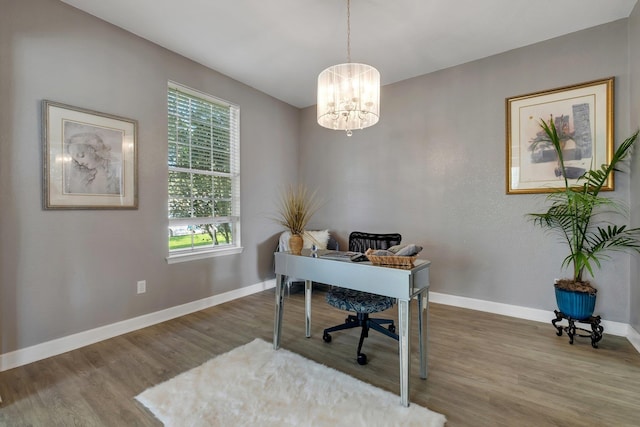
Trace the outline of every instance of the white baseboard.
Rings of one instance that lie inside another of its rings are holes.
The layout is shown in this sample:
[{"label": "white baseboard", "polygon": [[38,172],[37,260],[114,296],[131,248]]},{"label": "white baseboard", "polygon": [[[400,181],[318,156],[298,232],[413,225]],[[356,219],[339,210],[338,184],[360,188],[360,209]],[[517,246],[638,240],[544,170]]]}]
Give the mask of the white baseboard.
[{"label": "white baseboard", "polygon": [[640,334],[637,330],[630,326],[629,327],[629,332],[627,336],[627,338],[634,347],[640,354]]},{"label": "white baseboard", "polygon": [[[0,372],[60,354],[120,335],[182,316],[275,287],[275,278],[258,284],[234,290],[228,292],[141,316],[46,342],[8,353],[0,355]],[[431,302],[454,306],[529,320],[550,323],[554,316],[552,311],[541,310],[439,293],[431,292],[428,297]],[[627,337],[633,346],[640,352],[640,333],[628,325],[618,322],[602,321],[606,333]]]},{"label": "white baseboard", "polygon": [[[429,298],[431,302],[437,303],[486,312],[540,322],[551,324],[551,320],[555,318],[553,311],[549,311],[494,302],[433,292],[429,292]],[[620,336],[628,337],[630,328],[628,324],[603,320],[601,324],[605,329],[605,333]]]},{"label": "white baseboard", "polygon": [[8,353],[0,355],[0,372],[70,351],[88,345],[185,315],[275,287],[275,278],[258,284],[234,290],[210,297],[144,315],[46,342]]}]

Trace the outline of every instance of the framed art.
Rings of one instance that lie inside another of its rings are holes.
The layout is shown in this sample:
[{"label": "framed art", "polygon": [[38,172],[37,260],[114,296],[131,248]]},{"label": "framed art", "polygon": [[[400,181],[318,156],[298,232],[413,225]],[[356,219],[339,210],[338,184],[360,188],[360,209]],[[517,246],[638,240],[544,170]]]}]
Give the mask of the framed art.
[{"label": "framed art", "polygon": [[137,209],[137,121],[45,100],[42,102],[43,116],[43,204],[45,209]]},{"label": "framed art", "polygon": [[[613,101],[614,77],[506,99],[506,143],[507,147],[506,166],[506,194],[533,193],[546,193],[564,187],[563,178],[557,164],[557,157],[554,149],[540,125],[541,120],[548,121],[553,118],[563,146],[563,155],[567,169],[567,177],[572,184],[588,170],[597,169],[603,164],[609,163],[613,153]],[[613,174],[602,190],[614,190]]]}]

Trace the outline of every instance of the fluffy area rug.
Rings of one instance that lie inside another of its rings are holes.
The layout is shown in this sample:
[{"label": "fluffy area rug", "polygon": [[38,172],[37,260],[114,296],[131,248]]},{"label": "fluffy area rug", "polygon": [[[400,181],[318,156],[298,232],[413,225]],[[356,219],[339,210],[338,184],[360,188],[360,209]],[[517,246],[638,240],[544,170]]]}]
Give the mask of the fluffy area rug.
[{"label": "fluffy area rug", "polygon": [[435,427],[445,426],[445,416],[414,404],[407,408],[400,406],[400,397],[284,349],[274,350],[271,343],[257,339],[249,343],[217,357],[201,365],[147,390],[135,397],[167,426],[351,426],[417,426]]}]

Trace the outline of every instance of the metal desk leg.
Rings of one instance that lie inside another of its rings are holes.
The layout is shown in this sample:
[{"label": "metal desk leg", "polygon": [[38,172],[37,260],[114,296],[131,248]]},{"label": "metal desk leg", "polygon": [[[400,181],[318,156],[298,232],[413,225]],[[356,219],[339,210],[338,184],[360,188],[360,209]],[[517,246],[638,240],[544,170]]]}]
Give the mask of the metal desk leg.
[{"label": "metal desk leg", "polygon": [[309,280],[305,280],[305,333],[307,338],[311,337],[311,310],[312,288],[312,281]]},{"label": "metal desk leg", "polygon": [[[420,360],[420,379],[426,379],[428,375],[428,340],[429,332],[428,334],[429,322],[428,318],[429,310],[429,306],[428,302],[429,298],[428,288],[418,294],[418,317]],[[426,321],[426,327],[425,324],[425,319]]]},{"label": "metal desk leg", "polygon": [[279,350],[282,327],[283,309],[285,281],[285,277],[280,274],[276,274],[275,299],[275,314],[274,325],[273,346],[274,350]]},{"label": "metal desk leg", "polygon": [[409,406],[409,383],[410,361],[410,301],[398,299],[398,324],[399,346],[400,374],[400,387],[401,405],[407,407]]}]

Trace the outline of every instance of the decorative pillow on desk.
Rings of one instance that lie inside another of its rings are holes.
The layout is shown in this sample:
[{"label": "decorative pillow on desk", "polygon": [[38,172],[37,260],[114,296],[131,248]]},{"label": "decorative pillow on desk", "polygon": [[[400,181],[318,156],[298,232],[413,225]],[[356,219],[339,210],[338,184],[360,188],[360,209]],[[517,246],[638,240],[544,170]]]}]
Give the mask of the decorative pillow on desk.
[{"label": "decorative pillow on desk", "polygon": [[392,246],[388,251],[393,252],[396,256],[412,256],[416,255],[421,252],[423,248],[421,246],[414,244],[408,244],[404,245],[400,245]]}]

